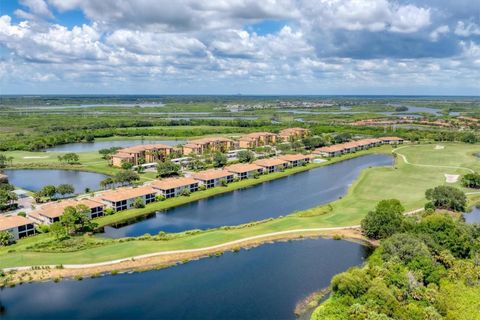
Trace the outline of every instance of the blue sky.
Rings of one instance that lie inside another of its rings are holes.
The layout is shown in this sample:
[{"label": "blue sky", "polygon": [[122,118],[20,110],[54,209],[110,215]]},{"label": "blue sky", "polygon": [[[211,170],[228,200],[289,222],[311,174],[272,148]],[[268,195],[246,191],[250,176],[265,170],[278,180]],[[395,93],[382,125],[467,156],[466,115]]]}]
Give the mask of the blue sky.
[{"label": "blue sky", "polygon": [[39,0],[0,0],[0,94],[73,94],[77,93],[182,94],[421,94],[478,95],[480,90],[480,5],[477,0],[396,0],[267,0],[230,0],[219,2],[192,0]]}]

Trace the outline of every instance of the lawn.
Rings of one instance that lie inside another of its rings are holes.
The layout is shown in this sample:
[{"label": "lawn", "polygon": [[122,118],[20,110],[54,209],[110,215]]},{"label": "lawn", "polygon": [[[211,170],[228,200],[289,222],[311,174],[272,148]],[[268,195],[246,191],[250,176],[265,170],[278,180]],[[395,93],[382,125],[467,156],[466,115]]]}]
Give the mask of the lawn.
[{"label": "lawn", "polygon": [[[431,145],[408,146],[397,151],[406,156],[410,164],[405,163],[402,157],[397,157],[395,167],[391,168],[370,168],[363,171],[344,197],[331,203],[331,210],[325,210],[325,206],[309,210],[309,214],[296,213],[246,228],[225,230],[220,228],[198,234],[167,241],[137,240],[127,242],[109,241],[103,246],[75,252],[65,253],[40,253],[28,251],[23,239],[17,244],[7,248],[0,249],[0,267],[8,267],[24,265],[81,263],[91,263],[148,253],[168,250],[198,248],[262,234],[280,231],[307,228],[314,228],[357,225],[368,211],[372,209],[379,200],[390,198],[396,198],[402,201],[408,211],[422,207],[425,203],[424,194],[426,189],[442,184],[446,184],[444,174],[465,174],[467,170],[461,169],[438,167],[421,167],[414,164],[460,167],[466,167],[476,170],[480,170],[480,159],[472,155],[480,150],[480,145],[450,144],[444,144],[445,148],[437,150]],[[390,152],[390,147],[382,147],[375,151]],[[43,235],[39,238],[43,242],[50,237]],[[129,216],[131,212],[125,211],[122,215]],[[460,187],[458,182],[453,185]],[[102,219],[109,220],[110,216]],[[30,243],[35,240],[27,239]],[[7,252],[13,248],[14,252]]]}]

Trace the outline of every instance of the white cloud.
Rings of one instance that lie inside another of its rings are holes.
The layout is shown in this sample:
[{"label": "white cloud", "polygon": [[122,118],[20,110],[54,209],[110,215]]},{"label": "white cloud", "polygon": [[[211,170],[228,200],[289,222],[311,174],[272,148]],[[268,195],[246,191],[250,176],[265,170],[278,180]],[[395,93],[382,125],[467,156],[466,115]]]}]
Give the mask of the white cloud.
[{"label": "white cloud", "polygon": [[433,30],[430,34],[430,39],[435,42],[438,41],[438,40],[440,36],[449,32],[450,32],[450,29],[448,25],[442,25]]},{"label": "white cloud", "polygon": [[465,37],[469,37],[473,35],[480,35],[480,26],[472,22],[470,22],[466,24],[462,21],[458,21],[455,31],[455,34],[459,36]]}]

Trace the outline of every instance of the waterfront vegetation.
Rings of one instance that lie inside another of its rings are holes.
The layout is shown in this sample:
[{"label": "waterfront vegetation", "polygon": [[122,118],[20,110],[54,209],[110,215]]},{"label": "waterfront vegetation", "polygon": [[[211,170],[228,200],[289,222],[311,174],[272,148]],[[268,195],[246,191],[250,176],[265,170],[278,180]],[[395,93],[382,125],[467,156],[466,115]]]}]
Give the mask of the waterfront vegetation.
[{"label": "waterfront vegetation", "polygon": [[[355,267],[334,277],[331,282],[332,294],[312,315],[312,320],[369,319],[403,319],[407,320],[436,319],[480,319],[479,309],[480,305],[478,298],[480,294],[480,230],[479,226],[467,225],[462,221],[454,218],[448,213],[436,213],[432,210],[427,210],[423,215],[406,218],[402,216],[394,231],[388,234],[384,234],[383,241],[363,267]],[[394,214],[386,208],[382,208],[387,210],[379,215]]]},{"label": "waterfront vegetation", "polygon": [[[287,230],[358,225],[368,211],[373,209],[375,203],[383,199],[396,198],[400,200],[406,211],[422,208],[426,204],[425,191],[436,186],[445,184],[445,173],[467,174],[470,169],[479,170],[480,164],[473,154],[479,151],[477,145],[444,143],[444,149],[438,149],[435,144],[413,145],[399,148],[396,152],[400,153],[408,159],[408,163],[400,156],[396,156],[395,167],[370,168],[363,171],[344,197],[327,205],[256,224],[238,229],[227,227],[186,233],[181,237],[174,237],[167,241],[156,241],[147,237],[138,242],[134,239],[129,241],[102,239],[103,245],[79,251],[63,253],[52,253],[38,252],[28,248],[38,243],[52,240],[52,235],[44,234],[24,239],[9,247],[0,249],[0,267],[27,265],[79,263],[91,263],[155,252],[170,250],[199,248],[253,236]],[[186,203],[224,192],[227,192],[279,177],[363,154],[378,152],[389,153],[394,149],[390,146],[384,146],[333,159],[329,162],[294,168],[282,172],[261,176],[257,179],[249,179],[232,183],[226,186],[193,193],[188,197],[178,197],[150,204],[143,208],[127,210],[93,220],[100,226],[116,223],[123,220],[132,219],[159,210]],[[469,191],[459,181],[450,185]],[[469,196],[470,204],[477,200],[476,195]]]}]

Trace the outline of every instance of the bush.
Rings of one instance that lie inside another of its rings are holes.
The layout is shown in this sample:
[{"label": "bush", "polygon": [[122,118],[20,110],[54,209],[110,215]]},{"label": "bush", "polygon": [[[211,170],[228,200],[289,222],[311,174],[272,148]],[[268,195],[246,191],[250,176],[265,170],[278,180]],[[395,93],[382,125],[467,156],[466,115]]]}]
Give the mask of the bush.
[{"label": "bush", "polygon": [[111,215],[115,213],[115,210],[112,208],[106,208],[104,211],[104,215]]},{"label": "bush", "polygon": [[200,185],[199,185],[198,189],[200,190],[198,191],[202,191],[206,190],[206,186],[202,184]]},{"label": "bush", "polygon": [[26,213],[22,211],[23,212],[19,212],[17,215],[22,217],[26,217]]},{"label": "bush", "polygon": [[136,208],[144,208],[145,206],[145,204],[143,200],[139,197],[135,199],[133,203],[133,207]]},{"label": "bush", "polygon": [[218,182],[220,182],[220,185],[225,187],[229,184],[228,183],[226,179],[222,179]]},{"label": "bush", "polygon": [[189,189],[188,188],[184,188],[181,193],[182,196],[186,196],[186,197],[190,196],[191,193]]},{"label": "bush", "polygon": [[159,202],[167,200],[166,199],[166,197],[162,195],[156,195],[155,200],[155,201]]},{"label": "bush", "polygon": [[479,189],[480,187],[480,174],[478,173],[470,173],[463,176],[461,181],[463,186],[468,188],[472,188]]}]

